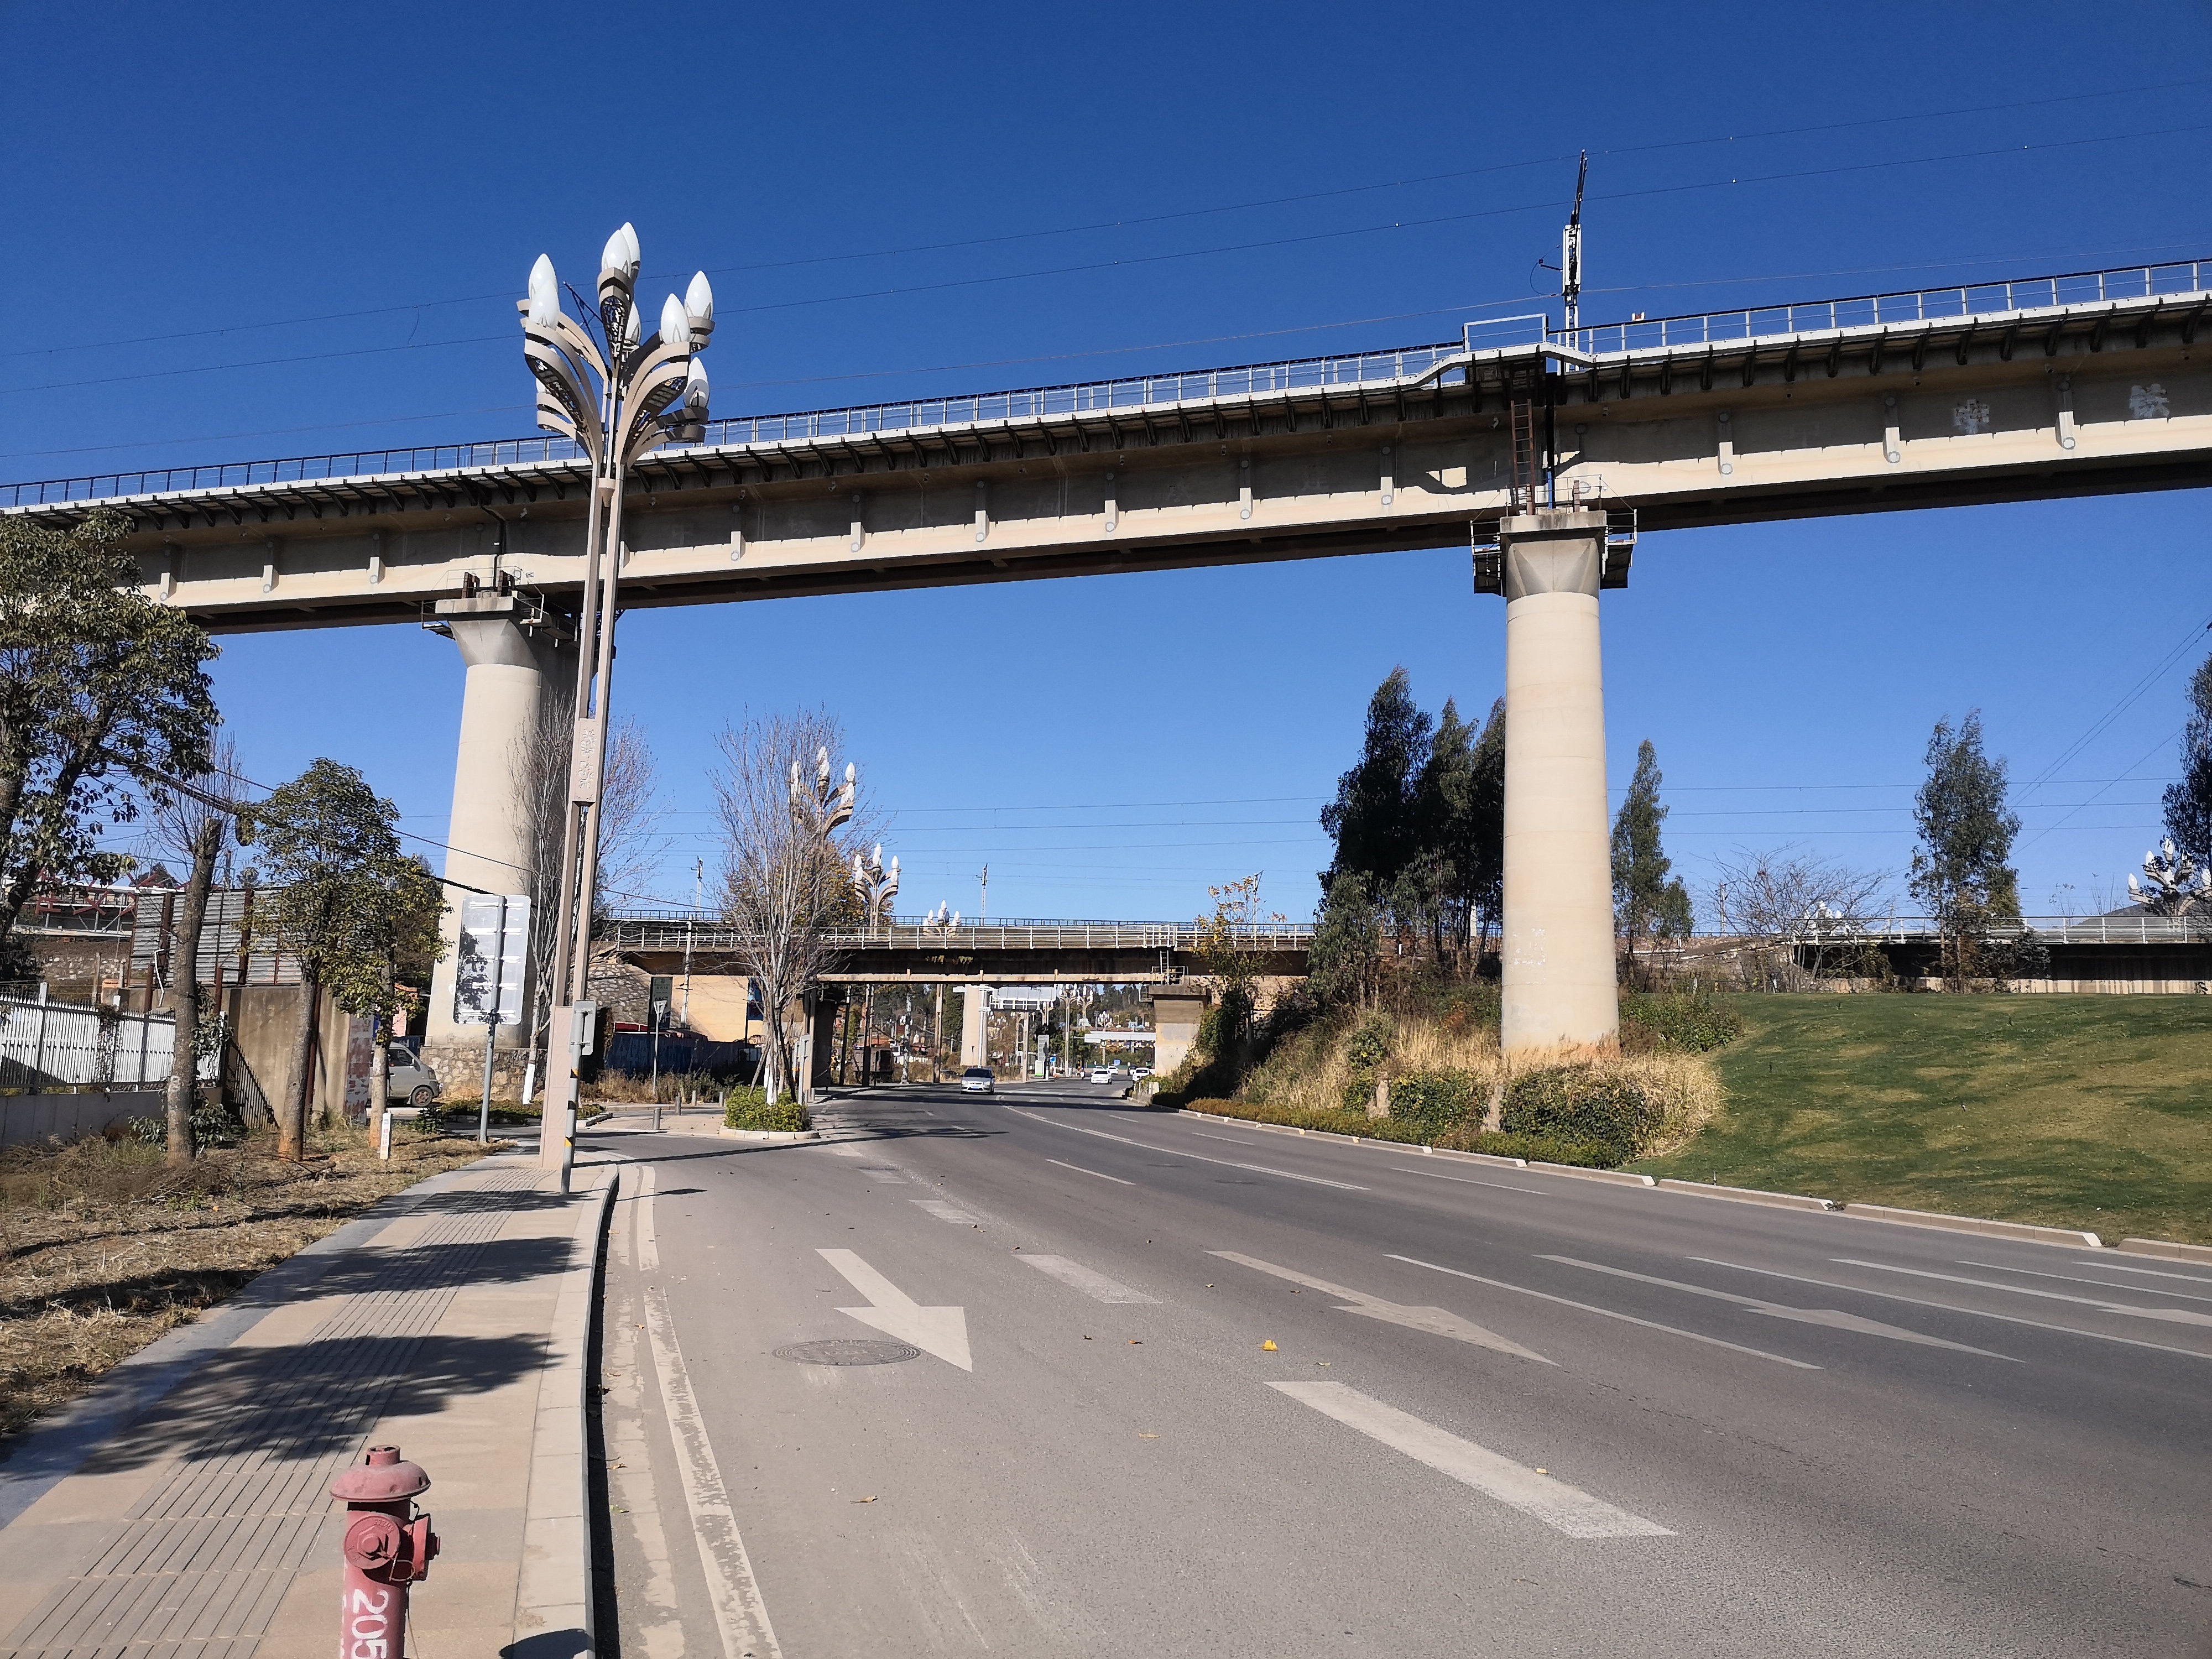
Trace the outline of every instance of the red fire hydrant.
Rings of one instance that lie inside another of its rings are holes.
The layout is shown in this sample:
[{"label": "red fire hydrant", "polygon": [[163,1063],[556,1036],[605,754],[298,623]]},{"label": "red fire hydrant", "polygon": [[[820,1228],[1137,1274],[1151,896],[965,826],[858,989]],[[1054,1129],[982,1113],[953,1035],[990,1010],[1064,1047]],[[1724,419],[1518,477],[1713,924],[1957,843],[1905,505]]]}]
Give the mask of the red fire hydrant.
[{"label": "red fire hydrant", "polygon": [[345,1502],[352,1514],[343,1541],[345,1568],[342,1593],[340,1659],[403,1659],[410,1584],[424,1578],[441,1547],[428,1514],[414,1515],[412,1499],[428,1490],[431,1481],[421,1466],[402,1460],[397,1446],[369,1447],[362,1463],[348,1469],[333,1482],[331,1495]]}]

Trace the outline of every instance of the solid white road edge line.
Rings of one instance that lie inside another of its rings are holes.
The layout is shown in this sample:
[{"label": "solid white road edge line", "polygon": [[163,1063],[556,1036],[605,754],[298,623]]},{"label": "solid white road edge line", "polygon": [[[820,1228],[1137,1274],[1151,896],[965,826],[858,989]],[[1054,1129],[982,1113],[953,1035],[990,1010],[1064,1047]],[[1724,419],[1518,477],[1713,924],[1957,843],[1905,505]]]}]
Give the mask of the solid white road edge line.
[{"label": "solid white road edge line", "polygon": [[2025,1363],[2009,1357],[1834,1310],[1805,1309],[1650,1275],[1565,1256],[1547,1255],[1540,1259],[1732,1304],[1764,1316],[1856,1332],[1917,1345],[1937,1346],[2017,1363]]},{"label": "solid white road edge line", "polygon": [[1103,1304],[1159,1305],[1159,1299],[1136,1290],[1061,1255],[1023,1253],[1018,1258],[1030,1266]]},{"label": "solid white road edge line", "polygon": [[657,1168],[650,1164],[637,1164],[630,1166],[639,1172],[639,1195],[634,1205],[636,1245],[636,1258],[640,1273],[658,1273],[659,1269],[654,1199],[657,1189]]},{"label": "solid white road edge line", "polygon": [[946,1200],[917,1200],[910,1201],[935,1218],[959,1224],[977,1225],[981,1224],[981,1218]]},{"label": "solid white road edge line", "polygon": [[681,1481],[726,1659],[781,1659],[781,1654],[703,1423],[675,1334],[664,1286],[652,1284],[643,1288],[649,1338],[666,1418],[676,1443]]},{"label": "solid white road edge line", "polygon": [[1821,1366],[1607,1309],[1395,1253],[1385,1253],[1388,1258],[1584,1311],[1799,1369],[1820,1370]]},{"label": "solid white road edge line", "polygon": [[1551,1191],[1522,1187],[1504,1182],[1454,1175],[1431,1170],[1408,1169],[1401,1172],[1455,1182],[1463,1184],[1476,1184],[1535,1195],[1549,1197],[1557,1195]]},{"label": "solid white road edge line", "polygon": [[1088,1175],[1118,1184],[1134,1186],[1136,1182],[1054,1158],[1047,1158],[1042,1160],[1061,1168]]},{"label": "solid white road edge line", "polygon": [[1170,1156],[1261,1173],[1342,1190],[1367,1191],[1364,1186],[1255,1164],[1217,1158],[1178,1149],[1161,1147],[1100,1131],[1063,1123],[1011,1107],[1018,1115],[1049,1126],[1115,1141],[1128,1146]]},{"label": "solid white road edge line", "polygon": [[1686,1259],[1709,1265],[1953,1313],[1990,1319],[2062,1334],[2113,1343],[2200,1359],[2212,1359],[2212,1354],[2156,1343],[1912,1297],[1715,1259],[1692,1256]]},{"label": "solid white road edge line", "polygon": [[1672,1530],[1440,1429],[1340,1382],[1273,1381],[1268,1386],[1419,1462],[1536,1519],[1571,1539],[1674,1536]]}]

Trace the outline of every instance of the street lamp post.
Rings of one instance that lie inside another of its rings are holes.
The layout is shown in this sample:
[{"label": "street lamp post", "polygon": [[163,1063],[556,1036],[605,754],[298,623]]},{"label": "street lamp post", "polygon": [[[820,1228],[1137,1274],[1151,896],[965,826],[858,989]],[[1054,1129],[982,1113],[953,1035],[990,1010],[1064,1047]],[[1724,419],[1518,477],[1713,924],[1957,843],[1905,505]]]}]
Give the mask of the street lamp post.
[{"label": "street lamp post", "polygon": [[[899,887],[899,860],[895,854],[887,870],[883,862],[881,843],[877,843],[870,855],[854,854],[853,882],[863,906],[863,935],[870,935],[878,925],[889,928],[892,903]],[[861,1086],[872,1085],[870,1037],[872,1010],[872,984],[864,985],[861,1029],[862,1070]]]},{"label": "street lamp post", "polygon": [[[627,222],[607,240],[599,278],[599,314],[606,349],[562,309],[560,284],[549,256],[541,255],[530,273],[527,298],[520,301],[526,359],[538,385],[538,424],[574,441],[591,460],[584,580],[577,625],[579,657],[552,965],[554,1044],[581,1048],[573,1039],[587,988],[610,709],[624,483],[632,465],[668,442],[699,442],[708,417],[708,381],[698,358],[713,331],[713,295],[704,272],[695,275],[684,297],[667,296],[656,332],[641,340],[634,290],[641,260],[634,228]],[[573,1156],[578,1084],[574,1068],[550,1064],[541,1134],[540,1165],[557,1169],[565,1191]]]}]

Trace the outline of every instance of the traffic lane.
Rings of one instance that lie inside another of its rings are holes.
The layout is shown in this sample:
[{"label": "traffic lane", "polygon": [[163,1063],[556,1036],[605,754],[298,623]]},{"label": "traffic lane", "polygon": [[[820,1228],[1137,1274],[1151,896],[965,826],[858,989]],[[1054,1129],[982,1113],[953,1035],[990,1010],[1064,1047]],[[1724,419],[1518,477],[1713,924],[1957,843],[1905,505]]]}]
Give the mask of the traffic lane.
[{"label": "traffic lane", "polygon": [[[1476,1189],[1480,1212],[1579,1238],[1594,1227],[1677,1262],[1716,1265],[1721,1281],[1752,1268],[1786,1268],[1804,1287],[1738,1277],[1727,1288],[1755,1299],[1796,1300],[1842,1284],[1853,1292],[1897,1309],[1931,1304],[1924,1311],[1943,1319],[1998,1315],[1997,1323],[1949,1325],[1945,1338],[1985,1347],[2004,1322],[2048,1338],[2069,1330],[2175,1357],[2212,1356],[2212,1304],[2180,1300],[2180,1285],[2154,1281],[2095,1249],[2059,1253],[2053,1246],[1744,1203],[1662,1189],[1632,1188],[1532,1170],[1466,1164],[1395,1151],[1218,1126],[1207,1120],[1040,1113],[1105,1146],[1109,1134],[1196,1157],[1230,1157],[1277,1166],[1288,1176],[1334,1180],[1404,1198],[1411,1188],[1376,1179],[1382,1176]],[[2035,1279],[2057,1260],[2094,1274],[2106,1293]],[[1492,1194],[1509,1194],[1573,1208],[1554,1213]],[[2102,1370],[2110,1358],[2094,1347],[2075,1352]],[[2194,1378],[2186,1364],[2155,1375]]]},{"label": "traffic lane", "polygon": [[[987,1240],[983,1226],[931,1225],[902,1183],[849,1161],[820,1179],[787,1174],[729,1183],[730,1224],[756,1230],[742,1253],[715,1239],[714,1285],[671,1287],[688,1345],[696,1329],[723,1409],[708,1408],[716,1444],[775,1495],[746,1538],[781,1628],[793,1607],[826,1652],[860,1641],[957,1647],[962,1633],[1044,1650],[1091,1651],[1139,1632],[1161,1652],[1370,1650],[1383,1632],[1399,1652],[1581,1652],[1632,1633],[1640,1652],[1768,1652],[1777,1642],[1817,1639],[1849,1652],[1899,1652],[1932,1616],[1958,1620],[1956,1598],[1896,1598],[1918,1617],[1869,1616],[1847,1595],[1803,1586],[1779,1606],[1778,1585],[1833,1562],[1787,1567],[1726,1537],[1567,1539],[1269,1388],[1339,1380],[1373,1402],[1402,1407],[1407,1372],[1441,1364],[1394,1327],[1353,1332],[1316,1297],[1273,1310],[1267,1323],[1286,1335],[1272,1356],[1212,1303],[1093,1252],[1159,1304],[1101,1309]],[[778,1371],[760,1359],[768,1335],[839,1328],[822,1310],[853,1296],[835,1280],[789,1292],[751,1329],[761,1291],[823,1276],[790,1237],[842,1221],[857,1251],[891,1261],[924,1300],[962,1285],[977,1310],[973,1374],[941,1366]],[[1510,1392],[1520,1361],[1473,1350],[1452,1357],[1448,1386],[1423,1407],[1440,1429],[1494,1449],[1494,1419],[1467,1404]],[[760,1279],[732,1299],[724,1279],[739,1253]],[[1371,1569],[1331,1577],[1349,1548]],[[1856,1620],[1859,1636],[1838,1644],[1832,1632]],[[693,1194],[695,1227],[714,1196]],[[1753,1607],[1756,1629],[1727,1628]],[[834,1147],[805,1155],[826,1169]]]},{"label": "traffic lane", "polygon": [[[1977,1354],[1772,1318],[1641,1281],[1595,1274],[1495,1237],[1494,1218],[1433,1217],[1434,1195],[1414,1193],[1380,1224],[1370,1212],[1344,1235],[1345,1200],[1330,1190],[1306,1188],[1316,1214],[1282,1220],[1296,1186],[1212,1182],[1194,1230],[1175,1219],[1175,1171],[1124,1164],[1132,1189],[1054,1172],[1054,1220],[1115,1214],[1152,1241],[1201,1255],[1222,1230],[1218,1205],[1256,1206],[1245,1228],[1276,1226],[1274,1260],[1413,1305],[1435,1301],[1530,1345],[1721,1440],[1725,1455],[1697,1438],[1654,1451],[1629,1418],[1613,1444],[1621,1480],[1632,1479],[1639,1455],[1666,1468],[1669,1490],[1712,1491],[1734,1508],[1773,1506],[1771,1525],[1802,1529],[1808,1516],[1842,1520],[1875,1540],[1904,1540],[1904,1571],[1948,1559],[1977,1583],[2010,1578],[2027,1605],[2064,1613],[2142,1597],[2163,1605],[2169,1629],[2189,1629],[2194,1604],[2185,1580],[2207,1581],[2198,1520],[2207,1469],[2189,1430],[2201,1391],[2172,1406],[2195,1374],[2136,1384],[2134,1408],[2114,1412],[2110,1372],[2071,1376],[2063,1363],[2021,1382],[2027,1367],[1994,1358],[1985,1330]],[[1438,1295],[1431,1271],[1387,1260],[1368,1233],[1379,1224],[1439,1260],[1672,1328],[1671,1334],[1574,1311],[1465,1280]],[[1729,1355],[1680,1333],[1730,1339],[1825,1365],[1822,1386],[1810,1389],[1730,1370]],[[1039,1173],[1015,1169],[1000,1190],[980,1188],[974,1158],[963,1158],[962,1197],[1017,1214]],[[1777,1218],[1753,1207],[1685,1200],[1723,1212],[1715,1222],[1754,1231]],[[1596,1247],[1582,1240],[1578,1255],[1649,1265],[1634,1240]],[[1276,1284],[1267,1288],[1282,1308],[1310,1293]],[[974,1145],[994,1154],[1018,1147],[1018,1133]],[[2069,1337],[2063,1358],[2078,1372],[2084,1341]],[[2118,1543],[2138,1565],[2115,1568],[2106,1553]],[[2009,1547],[2000,1534],[2024,1527],[2033,1546]],[[1659,1272],[1692,1283],[1679,1257]],[[2029,1516],[1991,1533],[1989,1516]],[[1540,1411],[1527,1426],[1536,1445],[1546,1426]]]}]

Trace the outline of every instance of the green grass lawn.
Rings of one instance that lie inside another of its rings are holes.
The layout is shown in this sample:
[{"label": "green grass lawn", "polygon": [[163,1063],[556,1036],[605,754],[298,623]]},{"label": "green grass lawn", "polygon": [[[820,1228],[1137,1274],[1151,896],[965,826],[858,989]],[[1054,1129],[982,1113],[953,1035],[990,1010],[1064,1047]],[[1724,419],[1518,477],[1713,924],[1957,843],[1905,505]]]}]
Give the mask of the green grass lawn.
[{"label": "green grass lawn", "polygon": [[1728,1098],[1721,1115],[1680,1152],[1630,1166],[1649,1173],[1971,1215],[2089,1229],[2111,1241],[2128,1235],[2212,1243],[2212,997],[2109,995],[1817,995],[1734,997],[1746,1033],[1715,1054]]}]

